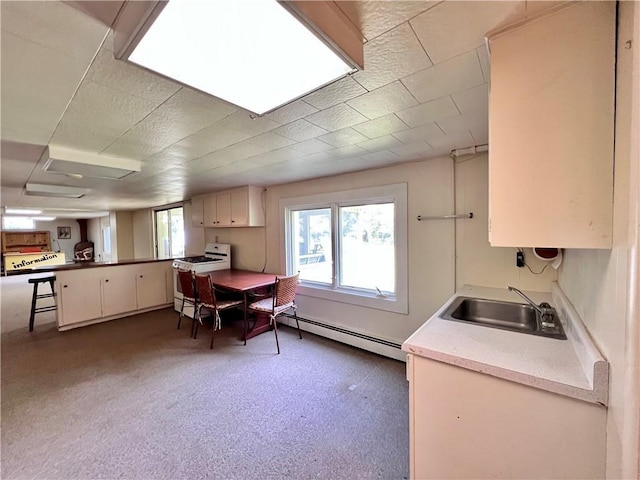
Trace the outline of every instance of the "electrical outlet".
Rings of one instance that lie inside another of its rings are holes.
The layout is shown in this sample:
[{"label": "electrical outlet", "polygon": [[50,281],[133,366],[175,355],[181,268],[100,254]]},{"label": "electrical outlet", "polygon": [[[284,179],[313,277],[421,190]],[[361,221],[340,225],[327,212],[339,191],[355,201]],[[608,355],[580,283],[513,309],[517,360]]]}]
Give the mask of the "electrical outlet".
[{"label": "electrical outlet", "polygon": [[520,268],[523,267],[524,267],[525,263],[524,258],[524,252],[518,251],[516,254],[516,266]]}]

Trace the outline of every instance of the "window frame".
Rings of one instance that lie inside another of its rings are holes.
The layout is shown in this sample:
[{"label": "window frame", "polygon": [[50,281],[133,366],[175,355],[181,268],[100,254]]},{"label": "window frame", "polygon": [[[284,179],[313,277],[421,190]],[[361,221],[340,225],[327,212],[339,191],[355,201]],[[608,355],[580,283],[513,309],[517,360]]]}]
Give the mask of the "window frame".
[{"label": "window frame", "polygon": [[[331,237],[334,267],[332,271],[333,276],[331,285],[301,280],[297,294],[398,313],[408,314],[408,246],[407,183],[400,183],[334,192],[286,198],[280,200],[280,224],[283,234],[281,238],[282,260],[282,270],[293,275],[294,251],[292,216],[294,211],[322,208],[330,208],[332,212],[332,228]],[[334,215],[335,211],[341,207],[375,204],[394,203],[395,290],[395,294],[382,296],[367,289],[354,287],[342,287],[338,285],[339,265],[340,232],[339,215]]]}]

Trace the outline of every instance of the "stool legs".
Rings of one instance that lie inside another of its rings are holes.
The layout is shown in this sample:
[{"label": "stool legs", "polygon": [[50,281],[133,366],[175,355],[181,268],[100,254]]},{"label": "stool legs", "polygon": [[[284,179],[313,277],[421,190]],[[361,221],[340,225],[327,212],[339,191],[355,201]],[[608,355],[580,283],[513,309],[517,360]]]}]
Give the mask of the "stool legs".
[{"label": "stool legs", "polygon": [[[37,300],[47,298],[53,298],[55,303],[55,294],[54,285],[55,277],[51,278],[41,279],[33,279],[29,280],[29,283],[33,283],[33,289],[29,325],[29,331],[32,332],[34,328],[35,313],[57,310],[57,305],[52,305],[40,307],[37,307]],[[49,283],[51,291],[50,294],[38,294],[39,283]]]}]

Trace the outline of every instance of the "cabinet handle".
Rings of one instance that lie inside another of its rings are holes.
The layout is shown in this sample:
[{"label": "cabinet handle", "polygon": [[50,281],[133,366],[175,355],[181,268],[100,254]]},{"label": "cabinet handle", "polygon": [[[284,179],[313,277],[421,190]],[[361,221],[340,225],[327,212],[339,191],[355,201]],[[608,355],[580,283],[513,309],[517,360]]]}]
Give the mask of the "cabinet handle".
[{"label": "cabinet handle", "polygon": [[231,223],[235,223],[235,220],[231,220]]},{"label": "cabinet handle", "polygon": [[109,281],[109,279],[105,279],[105,282],[108,283]]},{"label": "cabinet handle", "polygon": [[143,275],[140,275],[140,278],[143,278]]},{"label": "cabinet handle", "polygon": [[67,288],[69,286],[67,285],[63,285],[63,288]]}]

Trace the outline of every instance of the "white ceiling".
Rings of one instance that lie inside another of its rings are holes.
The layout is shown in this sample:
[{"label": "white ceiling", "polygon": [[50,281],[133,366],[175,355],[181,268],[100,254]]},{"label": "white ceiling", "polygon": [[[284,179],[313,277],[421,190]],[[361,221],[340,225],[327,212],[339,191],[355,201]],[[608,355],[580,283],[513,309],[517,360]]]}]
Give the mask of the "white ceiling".
[{"label": "white ceiling", "polygon": [[[246,184],[266,186],[440,156],[454,149],[488,142],[487,106],[489,63],[483,34],[501,24],[526,16],[544,7],[549,2],[367,1],[335,2],[363,34],[365,69],[260,118],[251,119],[249,113],[113,57],[113,39],[109,27],[123,2],[1,1],[1,205],[102,211],[143,208],[181,201],[194,195]],[[48,143],[142,161],[142,170],[121,180],[77,179],[44,171],[40,155]],[[80,200],[24,196],[23,187],[28,182],[90,188],[90,193]],[[90,11],[99,21],[81,10]]]}]

